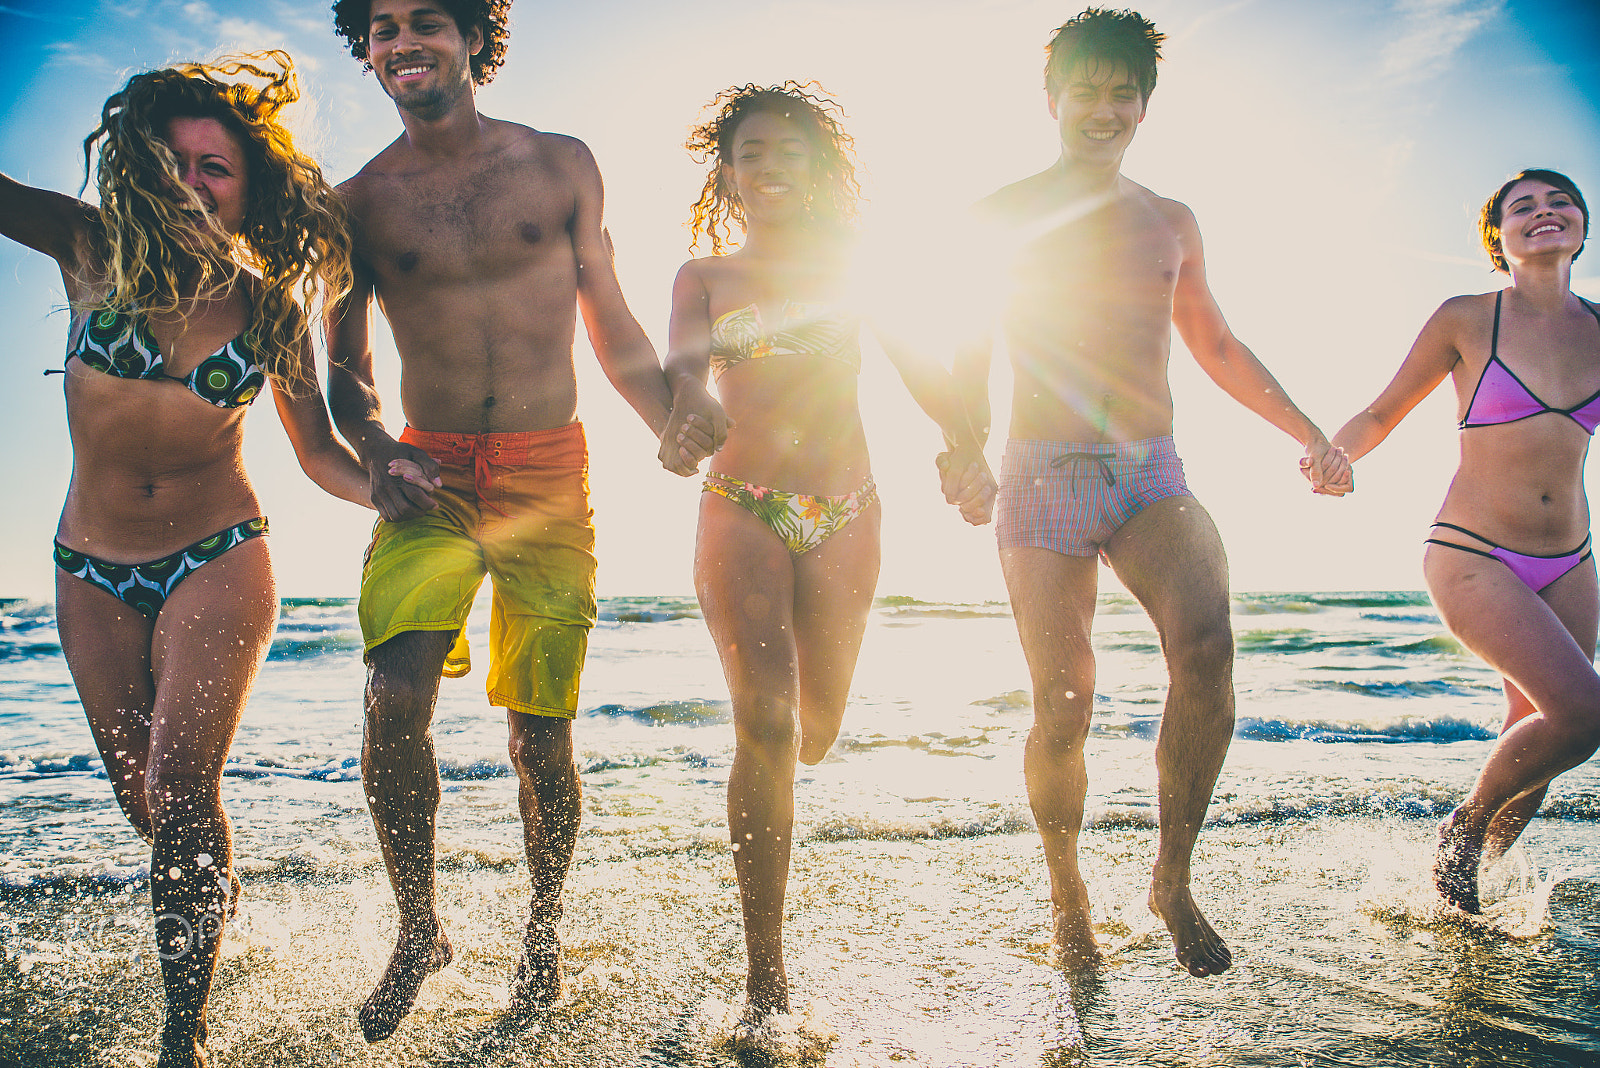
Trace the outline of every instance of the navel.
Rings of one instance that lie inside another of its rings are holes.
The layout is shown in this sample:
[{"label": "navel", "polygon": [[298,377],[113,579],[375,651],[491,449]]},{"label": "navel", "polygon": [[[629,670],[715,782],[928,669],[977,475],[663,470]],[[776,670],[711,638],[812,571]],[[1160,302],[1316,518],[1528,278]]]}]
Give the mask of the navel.
[{"label": "navel", "polygon": [[395,261],[396,267],[403,272],[409,272],[415,269],[420,259],[420,254],[414,250],[409,250],[399,255]]}]

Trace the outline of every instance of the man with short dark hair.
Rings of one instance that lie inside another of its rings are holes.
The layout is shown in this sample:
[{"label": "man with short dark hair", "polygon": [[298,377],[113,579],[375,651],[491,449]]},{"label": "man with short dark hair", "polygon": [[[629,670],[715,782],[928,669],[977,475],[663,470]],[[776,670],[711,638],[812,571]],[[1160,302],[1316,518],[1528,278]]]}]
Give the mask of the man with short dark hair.
[{"label": "man with short dark hair", "polygon": [[[1233,728],[1232,643],[1225,554],[1211,517],[1189,493],[1172,443],[1173,409],[1167,374],[1173,325],[1205,372],[1231,396],[1306,446],[1302,466],[1318,491],[1339,493],[1348,479],[1348,464],[1226,325],[1206,282],[1199,229],[1190,210],[1125,178],[1119,169],[1154,88],[1162,34],[1134,12],[1090,9],[1059,28],[1048,47],[1046,84],[1050,114],[1058,124],[1061,157],[1051,168],[998,191],[981,204],[981,214],[1015,250],[1015,285],[1002,320],[1016,381],[996,527],[1002,565],[1034,688],[1035,721],[1026,745],[1025,775],[1051,878],[1055,941],[1068,966],[1093,966],[1101,960],[1076,852],[1088,782],[1084,754],[1094,695],[1095,664],[1090,641],[1100,557],[1152,616],[1166,657],[1170,684],[1157,751],[1161,837],[1148,904],[1173,936],[1178,962],[1196,977],[1217,974],[1231,966],[1231,953],[1190,896],[1190,859]],[[987,429],[989,348],[985,345],[960,354],[957,369],[976,425]],[[946,495],[954,495],[958,474],[945,475]]]},{"label": "man with short dark hair", "polygon": [[[580,817],[580,787],[570,736],[588,633],[595,619],[593,532],[587,493],[587,446],[577,415],[573,345],[577,310],[608,379],[658,435],[696,419],[713,447],[725,430],[720,411],[698,390],[702,411],[676,411],[653,348],[623,301],[602,222],[602,188],[595,162],[582,141],[478,114],[473,86],[489,81],[503,58],[509,0],[341,0],[334,7],[336,28],[394,101],[404,125],[402,134],[341,187],[351,215],[356,249],[353,292],[330,317],[330,403],[335,420],[370,472],[374,499],[405,518],[378,523],[365,561],[359,612],[369,668],[362,778],[401,917],[396,947],[384,974],[359,1013],[369,1042],[389,1036],[411,1008],[423,979],[449,962],[453,952],[436,912],[433,833],[440,788],[430,729],[439,678],[470,670],[463,626],[486,571],[495,582],[487,687],[490,703],[506,707],[533,890],[512,1005],[550,1002],[561,990],[560,948],[555,927]],[[368,334],[368,307],[374,295],[386,315],[402,364],[401,400],[408,426],[397,442],[382,425]],[[414,460],[432,482],[420,487],[398,476],[397,460]]]}]

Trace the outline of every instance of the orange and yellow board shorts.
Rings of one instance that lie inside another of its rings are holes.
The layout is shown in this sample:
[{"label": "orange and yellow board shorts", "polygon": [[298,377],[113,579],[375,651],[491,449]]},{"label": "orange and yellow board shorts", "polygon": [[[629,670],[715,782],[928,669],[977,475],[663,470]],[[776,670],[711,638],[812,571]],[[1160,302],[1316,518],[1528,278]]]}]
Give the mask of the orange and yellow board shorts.
[{"label": "orange and yellow board shorts", "polygon": [[569,718],[575,715],[588,635],[596,619],[594,534],[587,482],[588,454],[581,422],[534,432],[466,434],[405,430],[400,439],[424,450],[441,465],[442,487],[433,493],[439,507],[421,516],[398,522],[378,521],[365,558],[358,611],[366,652],[405,631],[457,631],[442,672],[449,677],[464,677],[471,668],[465,623],[486,573],[493,581],[489,668],[486,687],[490,703],[523,713]]}]

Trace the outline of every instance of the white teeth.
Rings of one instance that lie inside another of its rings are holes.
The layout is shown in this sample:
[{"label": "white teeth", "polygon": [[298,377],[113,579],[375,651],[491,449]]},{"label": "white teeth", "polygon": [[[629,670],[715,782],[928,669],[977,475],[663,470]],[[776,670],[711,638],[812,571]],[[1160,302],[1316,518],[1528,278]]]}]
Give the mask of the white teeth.
[{"label": "white teeth", "polygon": [[1113,139],[1116,135],[1116,131],[1097,131],[1085,130],[1084,135],[1091,139],[1101,141],[1107,141]]},{"label": "white teeth", "polygon": [[416,66],[396,69],[395,74],[401,77],[424,73],[429,68],[425,66]]},{"label": "white teeth", "polygon": [[1549,232],[1559,232],[1559,227],[1552,224],[1546,224],[1535,228],[1531,231],[1529,236],[1536,236],[1542,233]]},{"label": "white teeth", "polygon": [[761,185],[756,187],[758,193],[766,195],[777,195],[786,193],[790,190],[790,186],[786,185]]}]

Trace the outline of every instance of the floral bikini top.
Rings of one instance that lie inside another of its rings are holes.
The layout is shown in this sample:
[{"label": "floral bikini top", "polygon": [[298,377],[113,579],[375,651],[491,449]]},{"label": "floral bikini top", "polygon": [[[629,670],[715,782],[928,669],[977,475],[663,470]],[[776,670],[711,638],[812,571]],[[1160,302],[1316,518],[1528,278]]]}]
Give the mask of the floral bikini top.
[{"label": "floral bikini top", "polygon": [[762,324],[758,306],[754,303],[724,314],[712,324],[710,342],[710,366],[713,376],[718,379],[731,367],[750,360],[778,356],[808,356],[834,360],[860,373],[859,318],[824,303],[800,303],[789,301],[784,304],[781,322],[770,334]]},{"label": "floral bikini top", "polygon": [[259,395],[267,382],[265,371],[254,350],[252,334],[247,330],[210,355],[185,377],[165,373],[164,359],[142,315],[129,318],[109,308],[88,313],[70,342],[64,363],[76,357],[89,368],[118,378],[177,381],[206,402],[221,408],[240,408],[250,403]]}]

